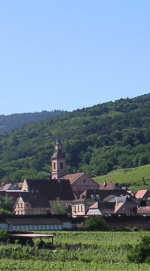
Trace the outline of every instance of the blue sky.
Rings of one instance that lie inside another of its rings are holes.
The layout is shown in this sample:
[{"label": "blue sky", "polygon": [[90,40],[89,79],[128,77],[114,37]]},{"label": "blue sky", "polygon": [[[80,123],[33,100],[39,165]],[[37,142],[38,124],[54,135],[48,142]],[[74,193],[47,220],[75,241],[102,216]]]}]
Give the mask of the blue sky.
[{"label": "blue sky", "polygon": [[49,111],[58,109],[71,111],[80,108],[91,106],[109,101],[114,101],[121,98],[130,98],[149,93],[150,89],[150,0],[75,0],[0,0],[0,37],[1,41],[0,58],[0,83],[1,93],[0,114],[8,115],[13,113],[38,112],[45,110]]}]

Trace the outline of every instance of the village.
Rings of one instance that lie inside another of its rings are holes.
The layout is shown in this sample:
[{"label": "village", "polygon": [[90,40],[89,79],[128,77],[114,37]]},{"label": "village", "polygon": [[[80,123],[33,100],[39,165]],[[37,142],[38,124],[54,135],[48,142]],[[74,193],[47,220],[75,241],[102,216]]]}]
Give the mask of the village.
[{"label": "village", "polygon": [[0,216],[0,229],[11,230],[61,230],[66,229],[68,230],[75,229],[78,223],[82,223],[87,217],[102,216],[106,219],[108,226],[111,229],[119,227],[138,227],[146,230],[150,229],[149,221],[150,209],[150,192],[147,190],[139,190],[135,195],[126,187],[122,187],[115,183],[109,183],[105,182],[101,184],[96,183],[91,177],[84,173],[67,174],[66,165],[66,158],[63,153],[61,141],[57,138],[54,148],[54,152],[51,158],[52,172],[51,179],[26,179],[21,183],[12,184],[8,183],[1,186],[0,196],[5,197],[10,197],[13,202],[13,215]]}]

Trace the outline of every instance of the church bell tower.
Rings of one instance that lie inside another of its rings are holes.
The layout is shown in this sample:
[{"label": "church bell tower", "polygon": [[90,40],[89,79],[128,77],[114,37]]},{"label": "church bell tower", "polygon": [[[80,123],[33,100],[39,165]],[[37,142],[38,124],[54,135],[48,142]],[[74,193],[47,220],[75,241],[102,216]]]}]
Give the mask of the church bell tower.
[{"label": "church bell tower", "polygon": [[52,164],[52,179],[58,179],[62,177],[67,174],[66,167],[66,158],[64,154],[62,152],[62,146],[61,142],[59,138],[56,138],[56,143],[54,147],[54,152],[51,158]]}]

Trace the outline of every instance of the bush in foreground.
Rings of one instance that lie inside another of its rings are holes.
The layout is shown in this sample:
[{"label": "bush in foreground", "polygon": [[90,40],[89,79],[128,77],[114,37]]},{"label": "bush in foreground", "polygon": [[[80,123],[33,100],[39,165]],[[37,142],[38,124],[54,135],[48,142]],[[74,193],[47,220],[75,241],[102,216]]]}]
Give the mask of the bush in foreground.
[{"label": "bush in foreground", "polygon": [[131,252],[128,256],[129,261],[137,263],[141,263],[145,262],[150,263],[150,237],[148,236],[144,236],[139,244],[135,246]]},{"label": "bush in foreground", "polygon": [[0,230],[0,241],[3,241],[1,242],[5,241],[4,242],[7,241],[8,237],[8,232],[4,230]]},{"label": "bush in foreground", "polygon": [[103,217],[101,216],[96,217],[94,216],[95,217],[90,217],[85,220],[85,224],[83,228],[84,230],[93,231],[106,231],[107,229],[106,223]]}]

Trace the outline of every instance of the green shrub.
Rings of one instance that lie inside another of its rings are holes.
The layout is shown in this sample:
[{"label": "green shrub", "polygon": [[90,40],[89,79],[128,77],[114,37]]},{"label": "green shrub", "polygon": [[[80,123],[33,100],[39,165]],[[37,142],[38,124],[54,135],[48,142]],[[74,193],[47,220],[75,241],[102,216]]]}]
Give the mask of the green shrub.
[{"label": "green shrub", "polygon": [[150,264],[150,237],[148,236],[144,236],[139,244],[134,247],[131,251],[131,252],[128,256],[129,261],[137,263],[149,262]]},{"label": "green shrub", "polygon": [[0,230],[0,241],[7,241],[8,237],[8,232],[3,230]]},{"label": "green shrub", "polygon": [[137,231],[135,232],[139,231],[139,228],[138,227],[134,227],[133,226],[132,231]]},{"label": "green shrub", "polygon": [[99,216],[97,217],[90,217],[86,219],[85,224],[83,228],[84,230],[93,231],[106,231],[107,229],[106,223],[103,217]]}]

